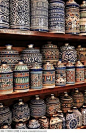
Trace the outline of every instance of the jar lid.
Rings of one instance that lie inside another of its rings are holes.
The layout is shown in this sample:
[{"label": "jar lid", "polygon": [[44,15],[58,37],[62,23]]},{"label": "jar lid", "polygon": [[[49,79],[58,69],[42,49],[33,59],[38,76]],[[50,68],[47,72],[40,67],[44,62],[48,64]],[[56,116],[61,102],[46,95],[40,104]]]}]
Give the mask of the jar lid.
[{"label": "jar lid", "polygon": [[75,6],[73,7],[79,7],[79,3],[78,5],[74,0],[68,0],[66,3],[66,7],[68,7],[73,6],[71,7]]},{"label": "jar lid", "polygon": [[33,68],[32,66],[31,71],[36,71],[37,70],[42,71],[42,69],[38,62],[36,62],[33,64]]},{"label": "jar lid", "polygon": [[75,65],[77,67],[81,67],[82,68],[83,67],[84,69],[84,65],[79,61],[81,60],[78,60]]},{"label": "jar lid", "polygon": [[51,41],[47,42],[48,44],[43,45],[43,47],[41,48],[48,49],[57,49],[57,45],[53,45]]},{"label": "jar lid", "polygon": [[80,51],[86,51],[86,48],[82,48],[81,45],[78,45],[77,49],[75,50]]},{"label": "jar lid", "polygon": [[39,95],[35,95],[35,99],[33,99],[30,101],[30,105],[44,105],[45,104],[43,99],[40,99]]},{"label": "jar lid", "polygon": [[62,102],[63,101],[66,100],[64,101],[69,101],[70,99],[71,103],[73,101],[72,97],[69,96],[67,92],[64,92],[64,96],[61,97]]},{"label": "jar lid", "polygon": [[74,50],[76,48],[74,46],[70,46],[69,43],[65,43],[65,46],[63,46],[60,48],[62,53],[62,51],[65,51],[70,50]]},{"label": "jar lid", "polygon": [[19,60],[18,64],[15,65],[14,71],[29,71],[27,64],[25,64],[24,65],[23,60]]},{"label": "jar lid", "polygon": [[51,97],[48,97],[46,100],[46,104],[60,104],[59,98],[57,98],[53,95],[55,94],[51,94]]},{"label": "jar lid", "polygon": [[53,64],[52,64],[48,61],[47,60],[46,64],[43,65],[43,70],[50,70],[55,71]]}]

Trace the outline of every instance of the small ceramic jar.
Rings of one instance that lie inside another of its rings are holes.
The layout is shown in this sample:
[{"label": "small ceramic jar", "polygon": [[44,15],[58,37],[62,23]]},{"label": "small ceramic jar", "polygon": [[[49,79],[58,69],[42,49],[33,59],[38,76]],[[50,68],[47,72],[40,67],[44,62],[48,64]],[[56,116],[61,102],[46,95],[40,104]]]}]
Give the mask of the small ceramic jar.
[{"label": "small ceramic jar", "polygon": [[22,122],[20,122],[15,125],[15,129],[27,129],[26,124]]},{"label": "small ceramic jar", "polygon": [[11,129],[11,126],[6,123],[4,123],[1,127],[0,129]]},{"label": "small ceramic jar", "polygon": [[81,108],[82,118],[82,125],[85,126],[86,126],[86,106],[83,105],[82,110]]},{"label": "small ceramic jar", "polygon": [[39,118],[39,121],[41,129],[48,129],[49,127],[49,121],[47,117],[46,116],[42,116],[44,117]]},{"label": "small ceramic jar", "polygon": [[40,123],[37,121],[39,120],[33,119],[28,121],[30,122],[27,124],[27,127],[30,129],[40,129]]},{"label": "small ceramic jar", "polygon": [[86,89],[84,92],[84,102],[86,105]]}]

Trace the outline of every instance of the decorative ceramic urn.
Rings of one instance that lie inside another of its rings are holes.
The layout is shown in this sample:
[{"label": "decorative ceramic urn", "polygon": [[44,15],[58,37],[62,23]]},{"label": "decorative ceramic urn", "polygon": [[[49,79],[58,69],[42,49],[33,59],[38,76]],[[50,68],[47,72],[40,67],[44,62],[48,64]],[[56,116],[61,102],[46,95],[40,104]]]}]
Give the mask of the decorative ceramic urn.
[{"label": "decorative ceramic urn", "polygon": [[68,34],[79,34],[80,32],[79,17],[80,19],[79,10],[79,5],[73,0],[68,0],[66,3],[66,31],[64,31]]},{"label": "decorative ceramic urn", "polygon": [[20,122],[16,124],[15,127],[17,129],[27,129],[26,124],[22,122]]},{"label": "decorative ceramic urn", "polygon": [[17,65],[15,65],[14,74],[14,91],[19,92],[25,92],[29,90],[29,70],[26,64],[25,65],[21,59]]},{"label": "decorative ceramic urn", "polygon": [[39,121],[41,129],[48,129],[49,127],[49,121],[47,117],[46,116],[42,116],[44,117],[39,118]]},{"label": "decorative ceramic urn", "polygon": [[34,119],[30,120],[29,119],[29,123],[27,125],[28,128],[31,129],[40,129],[40,124],[38,120]]},{"label": "decorative ceramic urn", "polygon": [[55,1],[51,0],[49,2],[49,31],[52,33],[64,33],[65,35],[65,4],[63,0],[53,0]]},{"label": "decorative ceramic urn", "polygon": [[86,106],[84,104],[81,110],[82,116],[82,125],[85,126],[86,126]]},{"label": "decorative ceramic urn", "polygon": [[84,92],[84,102],[86,105],[86,89]]}]

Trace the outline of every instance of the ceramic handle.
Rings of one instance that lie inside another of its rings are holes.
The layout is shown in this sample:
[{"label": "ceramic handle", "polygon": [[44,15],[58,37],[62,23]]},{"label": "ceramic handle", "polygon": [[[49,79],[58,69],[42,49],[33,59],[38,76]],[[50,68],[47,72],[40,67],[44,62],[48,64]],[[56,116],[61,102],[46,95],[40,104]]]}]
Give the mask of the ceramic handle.
[{"label": "ceramic handle", "polygon": [[6,44],[6,49],[11,50],[12,49],[12,45],[8,44],[7,46]]}]

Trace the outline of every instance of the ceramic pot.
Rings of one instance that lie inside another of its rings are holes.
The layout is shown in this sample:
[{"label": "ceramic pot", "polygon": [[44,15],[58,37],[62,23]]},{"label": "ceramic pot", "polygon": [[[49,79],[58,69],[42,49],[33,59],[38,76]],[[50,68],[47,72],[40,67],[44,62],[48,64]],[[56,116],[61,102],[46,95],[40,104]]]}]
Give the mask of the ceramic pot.
[{"label": "ceramic pot", "polygon": [[48,44],[43,45],[41,52],[42,52],[43,59],[43,63],[47,62],[45,61],[50,61],[50,63],[53,63],[51,64],[56,65],[57,61],[58,63],[59,57],[59,51],[57,45],[54,45],[50,42],[48,42]]},{"label": "ceramic pot", "polygon": [[80,28],[79,21],[80,16],[79,13],[79,5],[73,0],[68,0],[66,3],[66,31],[64,31],[68,34],[79,34],[80,33],[80,29],[79,31]]},{"label": "ceramic pot", "polygon": [[39,120],[33,119],[31,120],[30,120],[27,126],[29,129],[40,129],[40,123],[37,121]]},{"label": "ceramic pot", "polygon": [[11,129],[11,126],[6,123],[4,125],[3,123],[3,127],[2,125],[0,129]]},{"label": "ceramic pot", "polygon": [[38,31],[42,31],[47,32],[48,30],[48,1],[46,0],[38,0],[34,1],[36,0],[31,0],[31,30]]},{"label": "ceramic pot", "polygon": [[53,0],[55,1],[51,0],[49,2],[49,31],[52,33],[61,33],[65,34],[65,4],[63,0]]},{"label": "ceramic pot", "polygon": [[9,28],[9,0],[0,0],[0,29],[6,28],[4,29]]},{"label": "ceramic pot", "polygon": [[17,65],[15,65],[14,74],[14,91],[17,92],[25,92],[29,90],[29,70],[26,64],[25,65],[21,59]]},{"label": "ceramic pot", "polygon": [[30,110],[27,104],[25,103],[23,103],[22,99],[19,99],[19,102],[13,105],[12,114],[13,112],[13,121],[16,122],[21,122],[19,121],[23,122],[27,122],[25,121],[29,120],[30,116]]},{"label": "ceramic pot", "polygon": [[86,105],[86,89],[84,92],[84,102]]},{"label": "ceramic pot", "polygon": [[85,126],[86,126],[86,106],[83,106],[81,110],[82,116],[82,125]]},{"label": "ceramic pot", "polygon": [[43,65],[43,87],[46,88],[50,88],[55,87],[55,70],[52,64],[49,63],[51,62],[45,62],[47,63]]},{"label": "ceramic pot", "polygon": [[5,94],[9,94],[13,92],[13,73],[10,67],[4,62],[2,62],[2,65],[0,67],[0,95]]},{"label": "ceramic pot", "polygon": [[40,118],[39,121],[41,129],[48,129],[49,127],[49,121],[47,117],[45,116],[44,116]]},{"label": "ceramic pot", "polygon": [[34,96],[37,98],[31,100],[30,103],[30,108],[31,116],[35,118],[39,118],[45,116],[46,110],[46,104],[45,104],[43,99],[40,99],[38,95]]},{"label": "ceramic pot", "polygon": [[15,125],[15,129],[27,129],[26,124],[22,122],[20,122]]},{"label": "ceramic pot", "polygon": [[16,29],[29,30],[30,28],[30,4],[28,0],[10,0],[10,28],[12,29]]},{"label": "ceramic pot", "polygon": [[46,111],[48,116],[51,116],[57,113],[58,110],[60,110],[60,103],[59,99],[54,96],[54,94],[51,94],[51,97],[47,98],[46,101],[47,111]]}]

